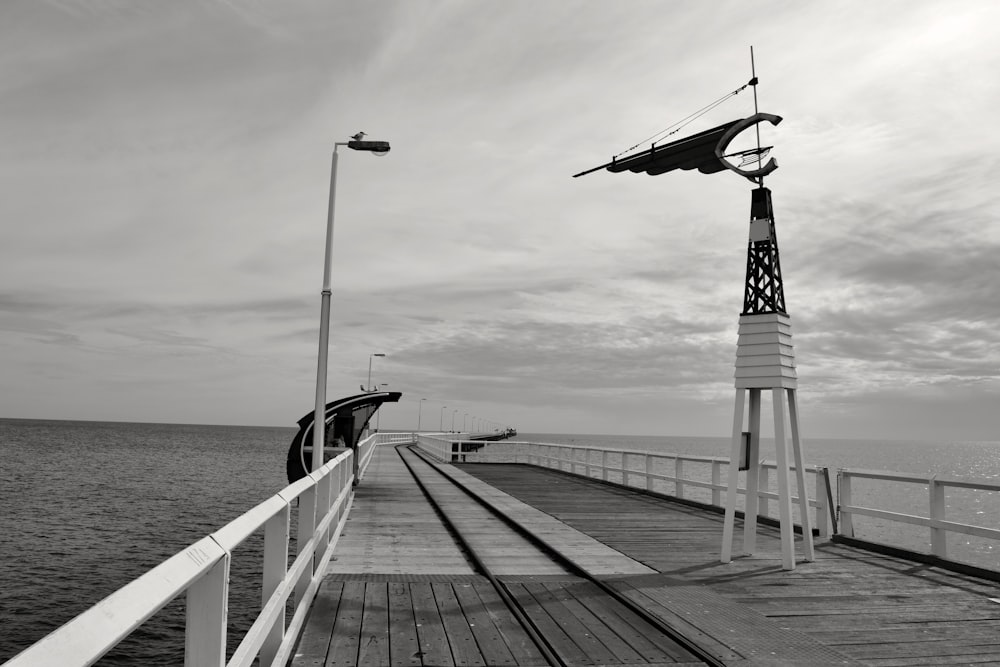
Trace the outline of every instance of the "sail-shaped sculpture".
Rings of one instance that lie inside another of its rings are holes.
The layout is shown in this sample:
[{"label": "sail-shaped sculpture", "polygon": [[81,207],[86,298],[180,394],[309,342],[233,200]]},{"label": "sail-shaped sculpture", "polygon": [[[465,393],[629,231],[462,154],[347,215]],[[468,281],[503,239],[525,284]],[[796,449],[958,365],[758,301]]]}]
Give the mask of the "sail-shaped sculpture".
[{"label": "sail-shaped sculpture", "polygon": [[[721,560],[731,561],[739,476],[737,461],[747,461],[743,551],[751,555],[755,550],[758,507],[761,390],[772,389],[783,569],[795,569],[795,559],[791,504],[790,468],[794,467],[797,489],[805,489],[805,472],[798,426],[797,379],[791,336],[791,322],[787,312],[775,228],[771,191],[763,185],[764,177],[779,167],[773,158],[766,160],[772,147],[758,147],[733,153],[727,152],[731,143],[742,132],[765,121],[777,126],[782,117],[757,111],[753,116],[735,120],[678,140],[628,155],[574,175],[578,177],[600,170],[658,175],[677,170],[695,170],[706,175],[731,170],[758,186],[752,191],[743,306],[740,316],[735,374],[736,396]],[[814,560],[811,526],[805,493],[799,493],[804,560]],[[785,431],[786,398],[794,466],[790,466]],[[749,390],[748,431],[743,431],[744,412]],[[757,85],[755,76],[748,85]]]}]

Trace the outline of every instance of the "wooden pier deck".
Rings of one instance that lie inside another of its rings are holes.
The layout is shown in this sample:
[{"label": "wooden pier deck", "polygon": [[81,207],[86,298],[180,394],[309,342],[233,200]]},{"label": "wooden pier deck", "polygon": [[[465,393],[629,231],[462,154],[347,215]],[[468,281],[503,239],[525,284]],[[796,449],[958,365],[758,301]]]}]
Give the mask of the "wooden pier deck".
[{"label": "wooden pier deck", "polygon": [[[489,503],[527,528],[579,571],[559,574],[551,558],[532,555],[531,544],[519,542],[471,508],[472,500],[444,487],[424,492],[393,448],[380,447],[361,486],[292,665],[542,665],[552,663],[534,641],[428,499],[432,493],[452,494],[450,506],[462,508],[473,551],[500,554],[489,567],[508,565],[496,579],[519,604],[562,664],[889,665],[1000,665],[1000,588],[994,583],[903,560],[820,541],[816,560],[789,572],[781,570],[777,531],[760,526],[757,549],[774,557],[742,557],[727,565],[719,562],[723,516],[666,499],[549,470],[521,465],[487,464],[445,466],[455,478],[488,498]],[[604,589],[609,587],[642,613],[639,617]],[[672,642],[663,628],[683,634],[685,647]]]}]

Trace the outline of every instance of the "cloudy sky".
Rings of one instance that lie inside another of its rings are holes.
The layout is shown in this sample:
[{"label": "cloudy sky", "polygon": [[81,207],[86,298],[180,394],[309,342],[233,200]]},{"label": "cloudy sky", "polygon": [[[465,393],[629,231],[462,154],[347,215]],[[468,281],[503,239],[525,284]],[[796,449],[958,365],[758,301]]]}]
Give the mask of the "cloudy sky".
[{"label": "cloudy sky", "polygon": [[[737,316],[741,308],[751,184],[734,174],[571,174],[595,166],[747,82],[754,45],[761,109],[786,119],[762,131],[781,167],[770,179],[800,382],[801,417],[805,436],[1000,439],[1000,134],[995,130],[1000,102],[1000,4],[993,2],[712,2],[498,1],[6,0],[0,14],[0,417],[292,425],[314,401],[323,245],[333,144],[360,130],[393,144],[388,157],[341,152],[334,247],[330,397],[354,393],[366,379],[370,354],[377,352],[373,380],[405,394],[382,418],[382,426],[415,428],[420,402],[424,427],[474,416],[535,432],[725,436],[731,427]],[[686,129],[693,132],[754,112],[749,88]]]}]

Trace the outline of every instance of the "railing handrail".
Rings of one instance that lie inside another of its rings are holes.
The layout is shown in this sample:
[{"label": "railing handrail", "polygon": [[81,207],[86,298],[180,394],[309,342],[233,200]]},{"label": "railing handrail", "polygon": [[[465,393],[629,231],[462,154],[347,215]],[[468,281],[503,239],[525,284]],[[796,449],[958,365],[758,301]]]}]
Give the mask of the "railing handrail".
[{"label": "railing handrail", "polygon": [[851,468],[841,468],[837,471],[845,476],[857,478],[876,479],[901,482],[907,482],[927,485],[933,482],[940,485],[958,488],[966,488],[994,492],[1000,492],[1000,483],[996,483],[968,478],[930,474],[901,473],[889,471]]},{"label": "railing handrail", "polygon": [[[228,663],[232,667],[252,664],[260,653],[260,665],[285,665],[343,525],[351,495],[351,451],[346,451],[316,470],[138,577],[6,662],[3,667],[34,667],[40,665],[92,665],[154,614],[183,593],[188,593],[185,665],[225,665],[229,565],[233,550],[253,533],[264,528],[265,538],[261,612]],[[296,557],[289,568],[288,557],[291,506],[299,499],[299,535]],[[295,592],[296,608],[290,626],[284,628],[286,600]]]},{"label": "railing handrail", "polygon": [[[840,523],[842,535],[854,537],[853,517],[863,516],[925,527],[930,531],[931,554],[943,559],[948,559],[948,532],[1000,541],[1000,529],[991,528],[946,520],[947,506],[945,492],[947,488],[961,488],[989,492],[1000,492],[1000,484],[988,481],[936,475],[897,473],[888,471],[841,468],[838,473]],[[919,485],[928,487],[928,516],[923,516],[856,505],[853,501],[852,481],[856,479],[876,480]]]},{"label": "railing handrail", "polygon": [[[1000,492],[1000,483],[959,477],[849,468],[837,470],[836,500],[833,487],[828,490],[829,468],[808,464],[804,469],[815,476],[816,498],[808,500],[809,505],[816,508],[816,525],[822,536],[830,536],[832,527],[836,534],[854,537],[852,516],[859,515],[929,528],[931,537],[932,554],[947,560],[947,532],[1000,541],[1000,529],[951,521],[946,518],[945,490],[950,489],[969,489],[984,492]],[[515,446],[529,449],[529,454],[513,454],[513,462],[536,463],[575,474],[591,477],[595,470],[605,482],[610,472],[621,477],[621,485],[633,487],[628,482],[635,476],[645,479],[647,490],[653,490],[653,481],[674,483],[675,496],[683,499],[686,486],[712,490],[712,505],[721,506],[720,490],[724,490],[719,469],[730,462],[726,457],[700,456],[587,445],[506,440],[502,442],[488,443],[445,437],[441,434],[420,435],[420,445],[443,460],[473,462],[496,458],[501,448]],[[928,517],[855,505],[851,498],[851,479],[865,479],[925,485],[930,489]],[[767,489],[767,475],[778,466],[775,461],[761,461],[761,476],[757,494],[761,504],[761,516],[767,516],[767,501],[778,497]],[[712,482],[688,478],[682,473],[686,463],[711,464]],[[655,472],[649,463],[654,460],[675,462],[675,473]],[[638,469],[629,466],[638,457],[645,459],[645,466]],[[607,455],[620,456],[620,465],[608,465]],[[478,445],[473,449],[464,447],[471,443]],[[745,495],[745,488],[739,488],[738,493]],[[838,514],[840,521],[832,521]]]},{"label": "railing handrail", "polygon": [[[722,480],[721,467],[730,463],[727,457],[692,455],[594,446],[507,440],[499,442],[473,441],[419,434],[418,443],[422,448],[443,461],[457,461],[474,462],[495,456],[490,451],[512,446],[554,450],[548,453],[540,451],[527,455],[527,463],[531,463],[533,458],[546,463],[548,467],[563,469],[562,464],[569,464],[569,473],[576,474],[577,467],[584,467],[584,476],[590,477],[591,470],[599,470],[602,481],[608,481],[608,472],[622,475],[622,484],[628,486],[628,480],[635,475],[644,478],[646,490],[653,490],[655,479],[674,484],[674,497],[683,498],[686,487],[709,489],[712,493],[712,505],[722,507],[722,493],[727,487]],[[807,498],[808,506],[816,508],[816,525],[822,535],[828,536],[832,518],[826,497],[824,468],[817,466],[806,466],[805,470],[816,477],[817,498]],[[685,463],[711,464],[711,482],[686,477],[683,472]],[[777,499],[777,494],[767,490],[766,483],[758,486],[757,496],[760,501],[760,516],[767,516],[767,500]],[[649,464],[652,459],[674,461],[674,475],[654,472]],[[645,469],[627,468],[625,457],[642,457],[645,461]],[[575,457],[553,456],[554,452],[586,452],[586,460],[581,460]],[[622,466],[610,466],[605,462],[608,454],[622,456]],[[774,461],[761,461],[762,475],[778,467]],[[601,453],[601,462],[590,460],[591,453]],[[474,451],[466,451],[464,445],[477,445]],[[738,493],[745,496],[746,488],[738,488]],[[513,462],[518,462],[515,454]],[[797,502],[797,494],[792,500]]]}]

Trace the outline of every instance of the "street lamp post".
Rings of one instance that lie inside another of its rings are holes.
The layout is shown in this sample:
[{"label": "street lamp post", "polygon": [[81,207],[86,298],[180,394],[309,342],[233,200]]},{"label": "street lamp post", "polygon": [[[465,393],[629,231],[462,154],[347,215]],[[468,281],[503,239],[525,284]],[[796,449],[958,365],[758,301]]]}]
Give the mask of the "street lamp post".
[{"label": "street lamp post", "polygon": [[365,391],[369,392],[373,391],[371,381],[372,361],[373,357],[386,357],[385,353],[372,353],[369,357],[368,378],[366,386]]},{"label": "street lamp post", "polygon": [[418,419],[417,432],[419,433],[421,429],[421,419],[422,403],[428,400],[425,398],[421,398],[418,403]]},{"label": "street lamp post", "polygon": [[370,152],[377,155],[385,155],[390,149],[389,143],[382,141],[362,141],[364,133],[358,133],[349,142],[335,142],[332,157],[324,263],[323,282],[321,296],[321,314],[317,371],[316,397],[313,430],[313,442],[311,470],[318,470],[324,463],[323,451],[325,443],[325,411],[329,340],[331,288],[331,264],[338,157],[338,147],[345,146],[357,150]]},{"label": "street lamp post", "polygon": [[[376,432],[378,432],[380,428],[379,423],[380,425],[380,420],[381,408],[376,413]],[[380,388],[390,386],[386,383],[376,386],[374,390],[377,391],[381,390],[384,391],[385,390]]]},{"label": "street lamp post", "polygon": [[448,407],[444,404],[441,409],[440,418],[439,428],[439,432],[443,432],[443,418],[444,410]]}]

